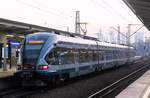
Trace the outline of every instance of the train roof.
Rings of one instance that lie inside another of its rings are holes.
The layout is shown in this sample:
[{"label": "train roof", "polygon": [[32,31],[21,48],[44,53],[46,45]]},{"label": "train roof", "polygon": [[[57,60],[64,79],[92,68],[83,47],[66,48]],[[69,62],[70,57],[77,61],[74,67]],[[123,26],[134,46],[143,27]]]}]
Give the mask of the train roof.
[{"label": "train roof", "polygon": [[[37,33],[32,33],[35,34],[41,34],[45,35],[49,36],[47,35],[51,36],[55,36],[56,37],[56,41],[57,45],[64,45],[65,43],[69,45],[73,44],[74,46],[78,44],[78,45],[82,46],[80,45],[84,46],[81,48],[85,48],[90,46],[94,48],[94,45],[96,49],[97,47],[97,43],[98,45],[99,46],[105,48],[112,48],[125,49],[129,49],[129,47],[124,45],[113,44],[99,41],[92,40],[84,39],[80,37],[71,37],[60,35],[50,33],[46,32],[39,32]],[[130,49],[135,49],[132,47],[130,47]]]}]

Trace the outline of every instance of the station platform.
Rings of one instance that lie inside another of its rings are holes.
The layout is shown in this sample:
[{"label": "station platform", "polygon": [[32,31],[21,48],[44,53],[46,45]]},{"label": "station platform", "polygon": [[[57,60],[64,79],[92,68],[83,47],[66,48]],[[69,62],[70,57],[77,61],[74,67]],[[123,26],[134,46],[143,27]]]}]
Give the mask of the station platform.
[{"label": "station platform", "polygon": [[3,68],[0,69],[0,78],[3,77],[9,76],[13,75],[14,72],[16,72],[16,68],[14,67],[13,66],[10,70],[8,67],[7,71],[3,71]]},{"label": "station platform", "polygon": [[148,71],[144,73],[141,77],[131,84],[119,94],[114,98],[150,98],[150,70],[148,70]]}]

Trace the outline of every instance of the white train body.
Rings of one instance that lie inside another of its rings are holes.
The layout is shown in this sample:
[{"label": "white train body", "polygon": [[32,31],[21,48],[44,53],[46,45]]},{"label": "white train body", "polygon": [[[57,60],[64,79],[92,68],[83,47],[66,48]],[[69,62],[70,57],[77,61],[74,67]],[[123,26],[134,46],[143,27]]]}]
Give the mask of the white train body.
[{"label": "white train body", "polygon": [[27,35],[24,41],[23,45],[21,49],[20,58],[17,67],[18,70],[15,74],[15,76],[19,77],[25,80],[26,79],[33,80],[39,80],[45,83],[52,80],[53,80],[54,77],[56,82],[57,80],[58,79],[64,79],[78,76],[96,71],[104,70],[110,68],[122,65],[128,62],[131,62],[134,58],[134,48],[132,47],[125,46],[121,45],[113,44],[97,41],[84,39],[80,38],[70,37],[59,35],[48,33],[38,32],[40,33],[35,33]]}]

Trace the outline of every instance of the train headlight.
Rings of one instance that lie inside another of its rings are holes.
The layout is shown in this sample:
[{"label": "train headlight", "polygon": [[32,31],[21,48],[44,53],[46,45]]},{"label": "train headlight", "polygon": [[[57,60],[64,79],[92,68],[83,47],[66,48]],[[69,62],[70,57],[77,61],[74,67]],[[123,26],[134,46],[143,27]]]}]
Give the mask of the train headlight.
[{"label": "train headlight", "polygon": [[41,70],[47,70],[49,68],[48,65],[40,65],[39,68]]},{"label": "train headlight", "polygon": [[43,64],[42,69],[47,70],[48,69],[48,65],[44,65]]},{"label": "train headlight", "polygon": [[19,70],[21,69],[21,65],[16,65],[16,69]]}]

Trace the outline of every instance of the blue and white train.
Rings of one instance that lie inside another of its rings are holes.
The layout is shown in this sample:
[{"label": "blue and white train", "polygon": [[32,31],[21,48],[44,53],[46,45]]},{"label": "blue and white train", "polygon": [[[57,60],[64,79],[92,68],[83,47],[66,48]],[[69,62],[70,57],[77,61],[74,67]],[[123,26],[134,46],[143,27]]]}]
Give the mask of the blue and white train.
[{"label": "blue and white train", "polygon": [[14,75],[22,80],[22,84],[26,86],[35,84],[36,85],[41,85],[41,86],[49,84],[52,85],[56,82],[62,80],[82,75],[96,71],[99,71],[118,66],[122,65],[133,60],[134,60],[135,51],[133,47],[130,47],[122,45],[112,44],[98,41],[85,39],[77,37],[69,37],[50,33],[46,32],[37,32],[39,33],[28,34],[25,38],[22,46],[20,52],[20,56],[18,61],[18,65],[16,67],[17,71]]}]

